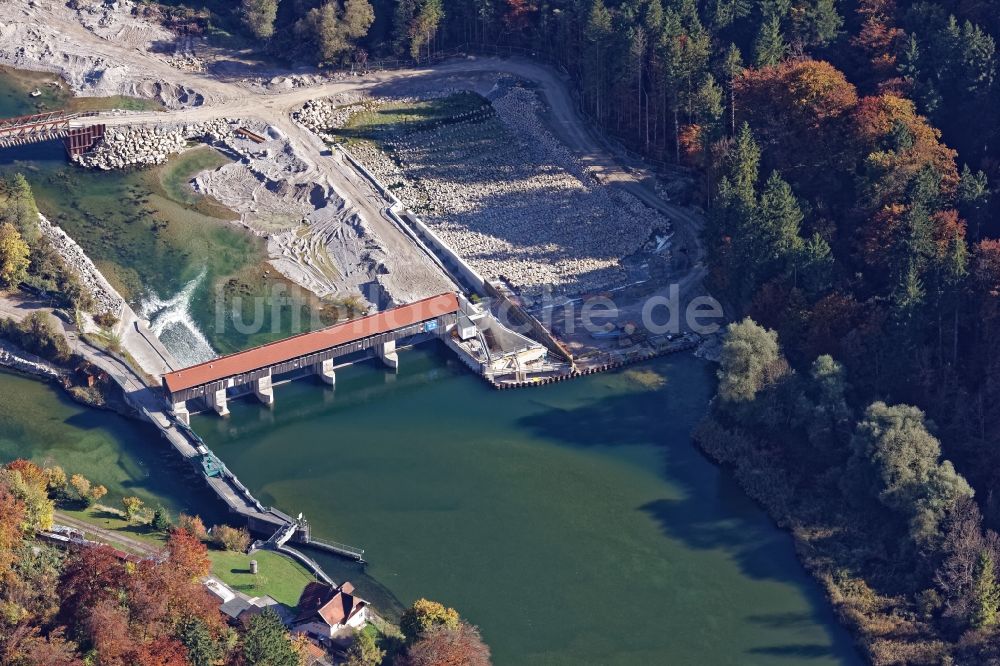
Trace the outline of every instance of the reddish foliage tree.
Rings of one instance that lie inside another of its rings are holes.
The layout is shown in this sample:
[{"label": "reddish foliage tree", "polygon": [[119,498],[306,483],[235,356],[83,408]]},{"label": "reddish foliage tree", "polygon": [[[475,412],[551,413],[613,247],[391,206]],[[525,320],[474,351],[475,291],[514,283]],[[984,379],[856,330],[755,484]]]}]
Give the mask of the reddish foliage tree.
[{"label": "reddish foliage tree", "polygon": [[697,124],[688,124],[681,127],[678,139],[680,144],[680,151],[682,159],[682,163],[686,166],[693,168],[703,168],[705,165],[705,153],[702,142],[703,134],[703,128]]},{"label": "reddish foliage tree", "polygon": [[508,29],[515,32],[522,32],[528,29],[532,22],[533,15],[537,13],[538,7],[533,3],[528,0],[505,0],[507,9],[504,15],[504,22]]},{"label": "reddish foliage tree", "polygon": [[143,642],[153,641],[169,633],[172,626],[169,608],[172,597],[176,594],[183,594],[191,580],[184,578],[180,582],[183,590],[178,590],[177,574],[166,566],[151,560],[145,560],[136,564],[133,572],[126,579],[126,597],[128,604],[128,620],[136,638]]},{"label": "reddish foliage tree", "polygon": [[895,78],[898,47],[904,33],[901,29],[893,25],[896,7],[894,0],[859,0],[857,11],[864,21],[860,31],[852,40],[868,57],[871,73],[876,81],[883,81],[887,79]]},{"label": "reddish foliage tree", "polygon": [[125,565],[119,558],[114,550],[108,546],[101,545],[83,548],[72,553],[67,559],[58,589],[62,600],[61,613],[69,623],[80,622],[88,611],[107,599],[116,597],[125,580]]},{"label": "reddish foliage tree", "polygon": [[21,525],[24,521],[24,505],[10,493],[9,489],[4,485],[0,483],[0,581],[4,578],[9,571],[15,560],[15,549],[22,541]]},{"label": "reddish foliage tree", "polygon": [[18,459],[11,462],[5,466],[9,470],[19,472],[22,478],[26,483],[43,488],[47,488],[47,480],[44,471],[39,466],[32,462],[24,459]]},{"label": "reddish foliage tree", "polygon": [[402,660],[403,666],[489,666],[491,662],[489,647],[482,641],[478,629],[463,622],[456,628],[436,627],[427,631],[424,636],[410,647]]},{"label": "reddish foliage tree", "polygon": [[808,358],[814,358],[822,354],[830,354],[836,358],[842,358],[841,344],[850,331],[855,329],[863,315],[863,308],[852,296],[836,292],[824,296],[812,306],[803,344],[803,354]]},{"label": "reddish foliage tree", "polygon": [[168,563],[192,580],[204,577],[209,573],[211,566],[207,553],[207,548],[204,543],[189,531],[181,528],[173,528],[170,533],[167,544]]},{"label": "reddish foliage tree", "polygon": [[162,637],[152,642],[138,646],[133,650],[132,657],[134,666],[188,666],[187,651],[180,642],[173,638],[167,637]]},{"label": "reddish foliage tree", "polygon": [[3,661],[3,663],[15,663],[21,666],[83,666],[84,662],[77,656],[75,643],[65,639],[62,629],[55,630],[47,637],[42,636],[37,628],[32,628],[28,634],[20,637],[15,646],[8,646],[7,652],[11,655],[10,661]]},{"label": "reddish foliage tree", "polygon": [[811,60],[791,60],[772,67],[747,71],[735,80],[735,92],[740,115],[749,122],[763,149],[767,171],[777,169],[787,178],[810,190],[833,187],[829,181],[852,159],[849,143],[846,139],[850,128],[849,118],[858,101],[857,91],[841,72],[827,62]]},{"label": "reddish foliage tree", "polygon": [[863,98],[858,105],[853,118],[855,136],[861,149],[868,182],[868,204],[873,210],[902,201],[907,187],[913,178],[924,168],[931,167],[939,176],[943,195],[952,196],[960,181],[955,159],[956,153],[941,142],[940,131],[931,126],[923,116],[918,115],[912,101],[890,95]]},{"label": "reddish foliage tree", "polygon": [[135,644],[129,630],[127,611],[115,600],[107,597],[90,606],[83,624],[83,629],[99,656],[100,666],[133,666],[132,660]]}]

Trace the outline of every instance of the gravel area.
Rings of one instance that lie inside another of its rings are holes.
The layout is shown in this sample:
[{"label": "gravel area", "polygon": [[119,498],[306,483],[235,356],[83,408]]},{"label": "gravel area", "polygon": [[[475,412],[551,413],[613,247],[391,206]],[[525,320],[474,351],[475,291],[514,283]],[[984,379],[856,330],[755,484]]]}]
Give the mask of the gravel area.
[{"label": "gravel area", "polygon": [[[352,149],[358,158],[481,274],[490,279],[504,279],[527,295],[538,294],[547,284],[564,293],[581,293],[618,286],[628,278],[620,260],[640,250],[653,233],[670,228],[668,220],[629,194],[600,184],[572,154],[548,132],[539,118],[540,102],[531,90],[507,83],[486,107],[430,129],[402,134],[386,141],[381,150],[370,142],[356,143]],[[344,122],[336,111],[313,114],[316,123]]]}]

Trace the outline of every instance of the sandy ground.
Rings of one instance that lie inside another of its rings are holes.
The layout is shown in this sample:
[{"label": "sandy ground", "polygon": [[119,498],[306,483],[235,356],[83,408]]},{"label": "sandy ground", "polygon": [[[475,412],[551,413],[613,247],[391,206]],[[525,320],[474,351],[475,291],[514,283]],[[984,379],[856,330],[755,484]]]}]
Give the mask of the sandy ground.
[{"label": "sandy ground", "polygon": [[0,21],[0,63],[16,67],[60,72],[79,95],[129,94],[160,99],[171,111],[108,115],[100,121],[111,125],[170,122],[197,122],[227,117],[243,119],[269,131],[267,143],[242,152],[239,163],[199,177],[197,186],[240,212],[244,225],[269,239],[273,263],[287,277],[321,294],[341,293],[346,289],[369,290],[364,296],[381,307],[452,288],[449,280],[385,213],[387,202],[355,171],[329,157],[321,139],[291,119],[291,113],[311,99],[340,95],[417,96],[444,89],[467,89],[486,94],[502,73],[533,82],[545,108],[543,119],[551,132],[595,179],[611,188],[619,189],[664,215],[675,233],[674,247],[680,251],[683,288],[697,291],[700,287],[699,214],[662,200],[651,176],[627,160],[578,117],[564,77],[548,67],[522,59],[458,58],[432,67],[390,71],[352,77],[299,76],[290,74],[263,81],[242,70],[236,57],[228,64],[226,81],[210,73],[224,70],[217,61],[190,67],[193,44],[164,35],[162,29],[131,15],[132,1],[119,2],[115,12],[96,7],[100,2],[83,0],[84,9],[77,12],[54,0],[9,0]]}]

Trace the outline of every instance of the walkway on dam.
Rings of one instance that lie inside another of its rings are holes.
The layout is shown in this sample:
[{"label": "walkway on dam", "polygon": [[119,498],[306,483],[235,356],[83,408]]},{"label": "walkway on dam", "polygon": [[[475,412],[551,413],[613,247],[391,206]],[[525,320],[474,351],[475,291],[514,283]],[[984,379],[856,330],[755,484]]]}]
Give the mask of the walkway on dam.
[{"label": "walkway on dam", "polygon": [[[157,428],[183,459],[193,466],[208,485],[233,513],[243,517],[253,531],[269,534],[289,524],[287,517],[272,508],[261,505],[233,474],[223,467],[219,476],[209,477],[203,474],[201,461],[207,450],[197,435],[177,422],[166,412],[162,395],[159,390],[148,385],[145,378],[123,361],[81,339],[77,330],[57,317],[53,317],[73,352],[104,372],[121,388],[125,401],[148,421]],[[20,321],[33,312],[53,312],[46,302],[5,296],[0,298],[0,315]],[[155,357],[161,353],[148,338],[140,333],[133,337],[137,340],[146,340],[149,347],[148,354]]]},{"label": "walkway on dam", "polygon": [[187,400],[204,399],[221,415],[228,415],[227,390],[251,386],[259,399],[267,404],[273,403],[272,375],[312,370],[330,384],[336,382],[332,363],[335,359],[366,350],[374,350],[390,367],[397,367],[396,341],[419,334],[444,332],[455,322],[459,308],[458,297],[453,293],[445,293],[315,331],[298,335],[168,373],[163,376],[163,386],[175,417],[186,422],[188,415]]}]

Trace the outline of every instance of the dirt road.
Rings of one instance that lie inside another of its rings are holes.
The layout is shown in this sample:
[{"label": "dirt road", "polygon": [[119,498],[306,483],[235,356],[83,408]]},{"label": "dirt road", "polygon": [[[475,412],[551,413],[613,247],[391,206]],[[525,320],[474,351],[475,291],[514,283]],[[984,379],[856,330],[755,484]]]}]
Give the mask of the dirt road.
[{"label": "dirt road", "polygon": [[103,59],[123,69],[131,77],[182,91],[186,108],[169,111],[104,116],[100,122],[110,125],[175,122],[192,123],[226,117],[254,119],[282,130],[318,182],[326,182],[356,207],[395,262],[397,274],[390,278],[400,284],[426,285],[427,290],[447,283],[439,268],[418,250],[385,213],[386,203],[354,170],[324,155],[324,145],[316,136],[291,120],[291,112],[311,99],[362,91],[377,95],[412,95],[444,88],[487,91],[501,73],[532,82],[548,107],[544,118],[555,136],[603,183],[626,190],[647,205],[663,213],[673,224],[675,248],[684,248],[685,274],[676,276],[686,290],[700,286],[702,250],[698,238],[702,223],[700,214],[661,199],[648,172],[619,151],[578,115],[567,78],[552,68],[523,58],[462,57],[431,66],[380,72],[276,92],[238,80],[223,80],[210,74],[179,70],[161,55],[98,36],[82,24],[77,14],[60,3],[37,3],[15,0],[12,13],[22,12],[28,21],[56,34],[75,51],[85,50],[89,57]]},{"label": "dirt road", "polygon": [[105,529],[90,522],[78,519],[60,511],[56,511],[54,516],[56,524],[73,528],[82,532],[92,541],[96,541],[127,550],[138,554],[155,556],[163,550],[149,543],[129,536],[118,530]]}]

